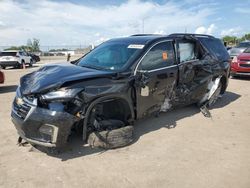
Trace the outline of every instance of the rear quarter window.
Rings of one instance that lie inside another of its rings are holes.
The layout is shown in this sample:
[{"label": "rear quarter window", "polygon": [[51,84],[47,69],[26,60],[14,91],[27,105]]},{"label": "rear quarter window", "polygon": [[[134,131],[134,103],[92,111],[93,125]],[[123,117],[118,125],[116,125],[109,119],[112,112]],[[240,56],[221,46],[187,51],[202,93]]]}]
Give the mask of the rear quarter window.
[{"label": "rear quarter window", "polygon": [[226,61],[231,58],[230,57],[225,47],[220,39],[214,38],[200,38],[201,43],[207,48],[210,53],[211,53],[221,61]]},{"label": "rear quarter window", "polygon": [[16,56],[16,52],[0,52],[0,56]]}]

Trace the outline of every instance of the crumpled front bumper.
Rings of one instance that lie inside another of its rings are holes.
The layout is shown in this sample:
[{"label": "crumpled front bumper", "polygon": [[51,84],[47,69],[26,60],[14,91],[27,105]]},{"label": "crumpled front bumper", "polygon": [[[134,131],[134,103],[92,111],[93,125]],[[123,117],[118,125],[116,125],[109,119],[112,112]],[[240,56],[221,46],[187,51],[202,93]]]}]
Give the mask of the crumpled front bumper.
[{"label": "crumpled front bumper", "polygon": [[[72,126],[78,119],[78,118],[66,112],[61,112],[53,111],[46,109],[38,107],[32,103],[29,103],[28,100],[21,99],[16,97],[13,103],[11,117],[19,135],[25,140],[31,143],[48,147],[59,147],[63,146],[66,142],[71,130]],[[48,131],[44,133],[43,129],[47,129]]]}]

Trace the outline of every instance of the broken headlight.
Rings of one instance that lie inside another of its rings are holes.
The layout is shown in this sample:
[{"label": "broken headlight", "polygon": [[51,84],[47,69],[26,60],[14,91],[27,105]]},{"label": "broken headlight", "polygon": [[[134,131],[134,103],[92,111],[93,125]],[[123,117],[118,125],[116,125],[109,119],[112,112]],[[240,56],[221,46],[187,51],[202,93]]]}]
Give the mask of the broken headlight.
[{"label": "broken headlight", "polygon": [[41,95],[41,98],[39,98],[43,101],[49,101],[47,102],[52,101],[63,102],[68,101],[75,97],[82,89],[80,88],[77,88],[73,89],[62,89],[55,91],[54,91]]}]

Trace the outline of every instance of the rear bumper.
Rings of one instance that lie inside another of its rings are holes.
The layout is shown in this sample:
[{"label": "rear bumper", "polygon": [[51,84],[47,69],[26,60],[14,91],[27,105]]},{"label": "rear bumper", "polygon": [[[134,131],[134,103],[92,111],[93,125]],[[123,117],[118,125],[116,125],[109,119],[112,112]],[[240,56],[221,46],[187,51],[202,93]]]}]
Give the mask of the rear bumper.
[{"label": "rear bumper", "polygon": [[[30,108],[19,106],[18,106],[14,100],[11,114],[12,120],[19,135],[25,140],[31,143],[48,147],[60,147],[64,145],[67,141],[67,139],[71,131],[72,126],[78,119],[74,116],[68,113],[64,112],[58,112],[45,109],[30,105]],[[41,131],[42,127],[48,128],[50,129],[49,133],[44,133],[44,131]]]},{"label": "rear bumper", "polygon": [[17,61],[0,61],[0,66],[5,66],[3,67],[12,66],[17,66],[21,64]]}]

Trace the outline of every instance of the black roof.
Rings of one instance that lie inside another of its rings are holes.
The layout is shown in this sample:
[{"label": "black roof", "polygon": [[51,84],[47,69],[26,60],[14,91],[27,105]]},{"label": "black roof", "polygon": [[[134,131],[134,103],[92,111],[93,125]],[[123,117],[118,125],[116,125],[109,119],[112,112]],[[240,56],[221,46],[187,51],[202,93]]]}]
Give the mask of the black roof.
[{"label": "black roof", "polygon": [[121,41],[132,44],[134,43],[135,44],[143,44],[143,45],[156,39],[160,39],[164,37],[168,37],[167,36],[157,35],[136,35],[127,37],[119,38],[115,38],[108,41],[114,42],[123,40]]},{"label": "black roof", "polygon": [[128,37],[119,38],[115,38],[108,41],[112,42],[121,41],[132,44],[132,43],[139,44],[144,44],[144,45],[150,42],[160,39],[166,39],[181,38],[187,36],[191,37],[204,38],[214,38],[213,36],[209,35],[198,34],[186,33],[176,33],[168,35],[150,34],[138,34],[132,35]]}]

